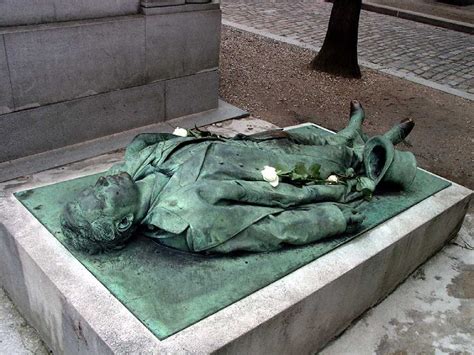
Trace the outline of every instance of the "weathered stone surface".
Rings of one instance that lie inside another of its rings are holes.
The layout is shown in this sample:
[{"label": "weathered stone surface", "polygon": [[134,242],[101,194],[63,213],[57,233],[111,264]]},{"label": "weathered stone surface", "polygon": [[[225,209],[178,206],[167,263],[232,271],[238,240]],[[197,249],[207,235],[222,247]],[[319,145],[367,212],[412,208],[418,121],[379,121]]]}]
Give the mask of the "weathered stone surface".
[{"label": "weathered stone surface", "polygon": [[153,7],[172,6],[181,5],[185,4],[185,0],[142,0],[141,2],[141,6],[146,7]]},{"label": "weathered stone surface", "polygon": [[338,338],[317,355],[352,354],[424,354],[445,353],[470,354],[473,349],[473,327],[474,295],[473,280],[474,260],[473,251],[468,248],[474,244],[474,215],[472,208],[467,214],[458,236],[418,269],[391,294],[378,305],[366,313]]},{"label": "weathered stone surface", "polygon": [[38,335],[35,329],[28,325],[26,323],[24,319],[19,313],[14,305],[5,293],[0,286],[0,354],[21,354],[50,355],[50,353]]},{"label": "weathered stone surface", "polygon": [[134,14],[138,13],[139,5],[139,0],[36,0],[33,2],[30,0],[4,0],[0,2],[0,26],[5,26],[28,25],[50,22],[97,18]]},{"label": "weathered stone surface", "polygon": [[147,80],[156,80],[179,77],[195,73],[204,70],[218,67],[220,38],[220,23],[221,15],[219,10],[187,12],[152,16],[146,16],[147,49],[146,53],[147,63]]},{"label": "weathered stone surface", "polygon": [[38,108],[11,113],[0,116],[0,135],[2,139],[2,149],[0,153],[0,162],[19,158],[28,155],[35,154],[104,136],[138,127],[160,122],[165,119],[164,104],[164,82],[158,82],[150,85],[121,90],[66,102],[43,106]]},{"label": "weathered stone surface", "polygon": [[143,16],[117,17],[113,20],[98,20],[86,22],[44,25],[40,27],[33,27],[4,34],[6,51],[8,56],[13,93],[16,109],[31,107],[88,96],[113,90],[144,84],[145,52],[145,22]]},{"label": "weathered stone surface", "polygon": [[186,0],[186,3],[191,4],[200,4],[207,3],[211,2],[211,0]]},{"label": "weathered stone surface", "polygon": [[7,60],[6,53],[4,49],[4,38],[0,34],[0,115],[8,112],[12,111],[14,107],[13,102],[11,86]]},{"label": "weathered stone surface", "polygon": [[[171,133],[174,127],[194,128],[195,126],[199,127],[216,122],[247,116],[246,112],[219,99],[219,105],[215,110],[207,111],[195,114],[191,116],[182,116],[172,120],[139,127],[126,131],[102,137],[89,141],[71,145],[50,151],[48,151],[31,156],[22,157],[13,161],[0,162],[0,182],[34,173],[70,163],[70,162],[82,160],[122,148],[129,144],[135,136],[142,133],[159,132],[167,132]],[[129,119],[135,118],[135,113],[133,112]],[[256,126],[254,132],[259,128]]]},{"label": "weathered stone surface", "polygon": [[216,10],[220,8],[220,2],[217,0],[206,3],[187,3],[183,5],[179,6],[173,6],[151,7],[142,7],[141,12],[146,15],[153,15],[168,14],[182,12],[201,11],[212,10]]},{"label": "weathered stone surface", "polygon": [[217,70],[205,72],[166,81],[166,118],[169,119],[191,114],[216,108],[218,104],[218,90],[219,80]]}]

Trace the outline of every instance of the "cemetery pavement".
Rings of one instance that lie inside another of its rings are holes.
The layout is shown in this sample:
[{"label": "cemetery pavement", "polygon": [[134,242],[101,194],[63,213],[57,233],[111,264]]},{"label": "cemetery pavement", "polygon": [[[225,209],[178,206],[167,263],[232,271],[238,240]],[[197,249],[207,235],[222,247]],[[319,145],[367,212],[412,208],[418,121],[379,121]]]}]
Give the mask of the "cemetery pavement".
[{"label": "cemetery pavement", "polygon": [[28,325],[22,316],[18,312],[16,308],[0,286],[0,354],[25,355],[33,354],[38,355],[44,355],[49,354],[48,350],[40,338],[35,329]]},{"label": "cemetery pavement", "polygon": [[[468,34],[431,26],[411,21],[370,12],[362,11],[360,19],[359,34],[359,60],[374,68],[446,91],[453,89],[464,97],[474,98],[474,36]],[[287,38],[294,44],[308,45],[317,48],[322,46],[326,32],[332,5],[321,1],[313,1],[235,0],[223,0],[222,8],[224,23],[232,26],[233,24],[242,25],[261,34],[265,34]]]}]

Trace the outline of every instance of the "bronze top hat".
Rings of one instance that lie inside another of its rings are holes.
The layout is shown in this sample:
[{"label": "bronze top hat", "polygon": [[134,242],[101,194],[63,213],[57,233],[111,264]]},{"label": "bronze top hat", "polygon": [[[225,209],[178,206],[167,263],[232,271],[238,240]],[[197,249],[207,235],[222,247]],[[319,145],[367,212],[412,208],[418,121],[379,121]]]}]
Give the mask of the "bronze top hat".
[{"label": "bronze top hat", "polygon": [[368,140],[364,149],[364,162],[367,176],[375,181],[376,185],[380,183],[386,183],[400,186],[406,190],[413,182],[415,178],[417,169],[415,156],[410,152],[400,151],[395,149],[393,144],[389,139],[384,136],[377,136]]}]

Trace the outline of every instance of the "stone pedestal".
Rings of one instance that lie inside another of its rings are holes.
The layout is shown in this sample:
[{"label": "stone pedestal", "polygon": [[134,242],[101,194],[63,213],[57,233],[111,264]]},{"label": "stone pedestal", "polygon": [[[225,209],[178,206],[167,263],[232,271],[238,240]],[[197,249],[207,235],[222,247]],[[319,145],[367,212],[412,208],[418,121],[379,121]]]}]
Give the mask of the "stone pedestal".
[{"label": "stone pedestal", "polygon": [[38,173],[27,179],[17,179],[0,185],[0,282],[28,320],[41,334],[53,351],[59,353],[98,353],[102,354],[140,352],[167,353],[209,353],[213,352],[237,354],[254,353],[312,353],[320,349],[366,310],[381,300],[421,264],[455,236],[460,227],[472,196],[471,191],[454,183],[450,186],[338,248],[263,288],[163,340],[159,340],[125,307],[27,211],[11,193],[103,171],[120,158],[120,154],[109,154],[62,168]]},{"label": "stone pedestal", "polygon": [[0,69],[0,135],[3,139],[0,154],[0,166],[31,156],[176,118],[218,108],[218,74],[221,14],[218,3],[195,3],[149,0],[138,1],[42,0],[28,5],[21,0],[0,2]]}]

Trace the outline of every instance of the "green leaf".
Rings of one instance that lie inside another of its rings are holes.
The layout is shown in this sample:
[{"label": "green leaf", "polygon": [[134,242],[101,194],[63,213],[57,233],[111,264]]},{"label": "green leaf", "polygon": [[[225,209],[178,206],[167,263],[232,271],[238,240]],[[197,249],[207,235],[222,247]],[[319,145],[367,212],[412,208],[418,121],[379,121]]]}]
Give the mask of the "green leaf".
[{"label": "green leaf", "polygon": [[195,128],[191,129],[188,130],[188,134],[196,138],[201,138],[210,137],[219,138],[220,136],[211,132],[203,130],[201,130],[197,127],[195,125]]},{"label": "green leaf", "polygon": [[281,176],[285,176],[290,174],[291,172],[291,170],[280,165],[275,165],[275,170],[276,168],[277,175]]},{"label": "green leaf", "polygon": [[315,163],[316,164],[311,165],[310,169],[309,170],[309,174],[310,178],[315,179],[320,179],[320,170],[321,166],[320,165]]},{"label": "green leaf", "polygon": [[300,179],[307,179],[308,175],[308,172],[304,164],[304,163],[300,163],[302,162],[296,164],[294,169],[293,172],[295,176],[299,176]]}]

